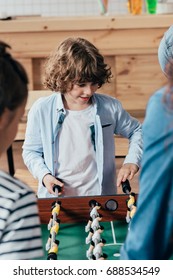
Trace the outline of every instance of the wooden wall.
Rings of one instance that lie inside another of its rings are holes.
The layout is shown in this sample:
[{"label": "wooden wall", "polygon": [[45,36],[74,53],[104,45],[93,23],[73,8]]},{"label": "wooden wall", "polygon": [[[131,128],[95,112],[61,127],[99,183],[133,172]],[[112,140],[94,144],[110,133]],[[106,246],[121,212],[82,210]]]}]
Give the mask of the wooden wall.
[{"label": "wooden wall", "polygon": [[45,18],[37,17],[19,18],[8,21],[0,21],[0,40],[3,40],[11,45],[13,55],[23,63],[28,73],[30,81],[29,90],[38,90],[43,89],[42,82],[42,73],[44,60],[49,54],[61,41],[70,36],[78,36],[85,37],[97,46],[105,57],[106,62],[112,67],[113,77],[111,84],[104,85],[99,91],[118,98],[127,110],[135,114],[135,110],[145,110],[148,99],[153,92],[167,83],[158,63],[157,52],[159,43],[164,33],[172,23],[172,15],[143,15],[137,16],[126,15],[113,17],[109,16],[87,17],[65,18]]}]

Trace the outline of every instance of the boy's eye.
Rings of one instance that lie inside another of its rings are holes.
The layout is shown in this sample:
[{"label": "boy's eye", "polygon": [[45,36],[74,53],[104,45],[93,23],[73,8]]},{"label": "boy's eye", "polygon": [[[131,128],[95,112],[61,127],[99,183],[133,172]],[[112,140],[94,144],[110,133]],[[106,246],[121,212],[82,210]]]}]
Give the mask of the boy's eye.
[{"label": "boy's eye", "polygon": [[96,83],[92,83],[92,86],[98,86],[98,85],[97,81]]},{"label": "boy's eye", "polygon": [[[88,84],[84,83],[80,83],[82,84],[76,84],[80,87],[84,87]],[[98,83],[91,83],[91,86],[98,86]]]},{"label": "boy's eye", "polygon": [[85,87],[87,85],[84,83],[80,84],[76,84],[80,87]]}]

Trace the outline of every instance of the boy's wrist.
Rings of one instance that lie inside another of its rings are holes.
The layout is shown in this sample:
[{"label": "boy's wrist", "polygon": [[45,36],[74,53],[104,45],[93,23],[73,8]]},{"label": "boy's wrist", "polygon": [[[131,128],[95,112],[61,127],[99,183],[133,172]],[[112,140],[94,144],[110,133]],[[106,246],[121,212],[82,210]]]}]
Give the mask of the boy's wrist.
[{"label": "boy's wrist", "polygon": [[46,173],[48,174],[45,174],[42,180],[42,184],[45,188],[46,187],[44,183],[44,180],[47,175],[53,175],[50,173]]}]

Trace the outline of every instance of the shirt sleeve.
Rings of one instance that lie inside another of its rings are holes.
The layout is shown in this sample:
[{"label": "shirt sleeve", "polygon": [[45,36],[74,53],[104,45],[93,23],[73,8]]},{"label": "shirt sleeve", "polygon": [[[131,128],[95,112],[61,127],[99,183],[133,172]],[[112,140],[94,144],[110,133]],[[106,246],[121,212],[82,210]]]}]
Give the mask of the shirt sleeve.
[{"label": "shirt sleeve", "polygon": [[129,146],[128,153],[126,156],[124,163],[133,163],[140,167],[143,150],[142,128],[142,126],[140,122],[135,118],[130,115],[127,111],[123,109],[123,108],[120,102],[118,105],[118,119],[116,127],[116,134],[120,135],[128,139],[129,141]]},{"label": "shirt sleeve", "polygon": [[41,182],[45,174],[51,173],[50,171],[45,164],[43,154],[43,147],[41,135],[41,128],[40,117],[38,107],[38,102],[36,102],[30,110],[28,114],[28,117],[26,131],[25,139],[23,147],[23,152],[22,154],[24,162],[27,167],[33,176],[39,180]]}]

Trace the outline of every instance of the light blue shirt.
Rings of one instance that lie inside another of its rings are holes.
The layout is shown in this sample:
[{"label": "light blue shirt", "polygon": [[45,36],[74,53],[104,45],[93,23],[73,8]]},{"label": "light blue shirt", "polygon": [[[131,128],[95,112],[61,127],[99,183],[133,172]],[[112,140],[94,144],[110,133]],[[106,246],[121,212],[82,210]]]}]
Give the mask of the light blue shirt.
[{"label": "light blue shirt", "polygon": [[170,257],[173,252],[173,109],[169,108],[171,104],[169,94],[167,94],[167,104],[164,103],[163,99],[165,88],[162,88],[152,96],[147,107],[146,117],[143,124],[143,132],[144,150],[141,167],[140,179],[139,183],[140,189],[137,204],[137,211],[131,221],[130,230],[124,245],[121,249],[121,259],[130,260],[162,260],[170,258]]},{"label": "light blue shirt", "polygon": [[[94,107],[94,142],[96,153],[96,158],[99,182],[100,186],[101,194],[105,195],[116,194],[116,188],[115,151],[114,134],[121,135],[129,139],[129,150],[124,163],[133,163],[140,166],[140,163],[142,155],[142,138],[141,125],[139,121],[129,115],[122,107],[121,103],[116,99],[106,95],[97,93],[93,95],[92,100]],[[57,170],[55,153],[57,153],[56,149],[57,137],[66,115],[66,111],[62,101],[62,97],[60,93],[54,93],[49,96],[38,99],[29,111],[28,120],[25,139],[23,147],[23,158],[26,165],[35,178],[39,179],[38,197],[53,197],[47,191],[47,190],[42,184],[43,177],[48,173],[55,175],[55,170]],[[75,155],[68,155],[70,157]]]}]

